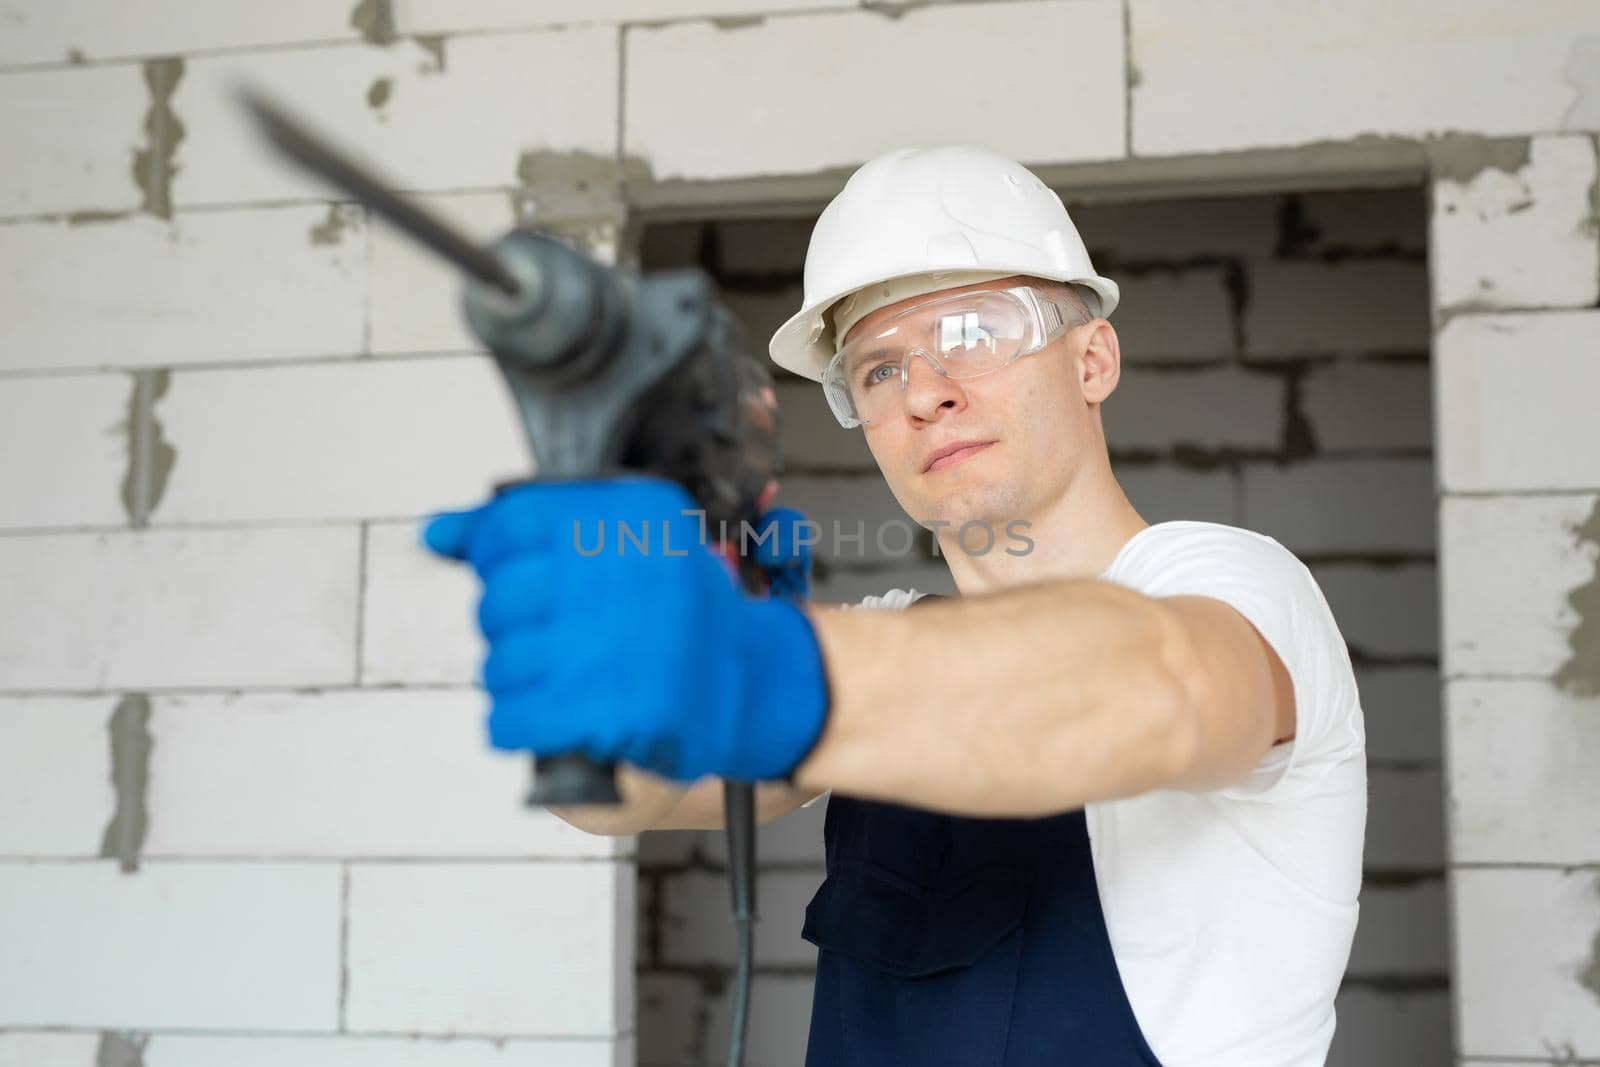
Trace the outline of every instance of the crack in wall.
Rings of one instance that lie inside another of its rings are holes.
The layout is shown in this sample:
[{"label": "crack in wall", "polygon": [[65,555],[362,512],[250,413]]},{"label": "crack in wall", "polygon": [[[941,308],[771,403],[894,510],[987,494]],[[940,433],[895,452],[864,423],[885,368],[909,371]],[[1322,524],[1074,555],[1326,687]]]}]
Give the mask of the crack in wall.
[{"label": "crack in wall", "polygon": [[122,872],[130,873],[138,870],[140,853],[148,828],[147,797],[150,753],[154,743],[149,730],[150,704],[148,694],[128,693],[122,699],[107,723],[111,755],[111,775],[116,801],[114,813],[105,830],[100,853],[102,857],[119,859]]},{"label": "crack in wall", "polygon": [[144,1052],[149,1040],[149,1034],[121,1033],[102,1031],[96,1051],[95,1067],[144,1067]]},{"label": "crack in wall", "polygon": [[166,438],[154,411],[155,404],[170,389],[170,370],[159,369],[133,372],[133,389],[130,396],[127,418],[122,425],[127,435],[128,466],[121,488],[121,500],[131,526],[141,528],[148,525],[149,518],[162,497],[176,460],[176,450]]},{"label": "crack in wall", "polygon": [[[1555,684],[1567,693],[1580,697],[1600,696],[1600,554],[1596,554],[1595,573],[1588,581],[1571,590],[1566,598],[1579,620],[1568,636],[1571,654],[1554,676]],[[1574,532],[1580,551],[1586,541],[1600,548],[1600,499],[1597,500],[1591,514]]]},{"label": "crack in wall", "polygon": [[178,167],[175,159],[178,146],[185,136],[185,127],[171,107],[172,97],[185,69],[182,58],[171,57],[146,61],[143,65],[144,78],[151,94],[144,124],[147,140],[146,146],[135,151],[131,176],[143,194],[141,209],[164,219],[172,218],[171,184]]}]

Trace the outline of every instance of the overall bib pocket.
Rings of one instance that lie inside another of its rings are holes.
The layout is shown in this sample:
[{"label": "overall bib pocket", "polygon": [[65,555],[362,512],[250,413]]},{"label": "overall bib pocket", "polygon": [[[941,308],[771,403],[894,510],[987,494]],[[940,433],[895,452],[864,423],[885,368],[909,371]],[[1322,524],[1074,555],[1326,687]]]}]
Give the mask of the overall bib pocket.
[{"label": "overall bib pocket", "polygon": [[[829,875],[806,908],[802,937],[819,947],[819,989],[829,989],[828,1001],[814,1007],[814,1023],[834,1017],[829,1049],[812,1048],[818,1062],[860,1063],[881,1067],[949,1063],[972,1067],[999,1067],[1004,1057],[1022,951],[1022,928],[1029,897],[1029,878],[1025,872],[999,868],[943,872],[927,887],[912,884],[864,861],[843,864]],[[822,1038],[814,1028],[813,1045]]]}]

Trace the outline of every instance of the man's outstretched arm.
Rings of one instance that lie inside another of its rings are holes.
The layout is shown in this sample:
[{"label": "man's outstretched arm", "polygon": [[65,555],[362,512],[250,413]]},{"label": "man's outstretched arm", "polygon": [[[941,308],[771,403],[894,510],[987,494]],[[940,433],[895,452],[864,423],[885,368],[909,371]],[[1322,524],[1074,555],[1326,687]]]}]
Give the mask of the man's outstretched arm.
[{"label": "man's outstretched arm", "polygon": [[797,785],[964,814],[1007,816],[1043,815],[1158,788],[1210,789],[1234,782],[1256,764],[1274,742],[1294,735],[1295,707],[1289,676],[1275,652],[1244,617],[1219,599],[1193,596],[1153,598],[1116,584],[1097,580],[1059,580],[892,613],[808,609],[827,665],[831,702],[823,733],[792,777]]}]

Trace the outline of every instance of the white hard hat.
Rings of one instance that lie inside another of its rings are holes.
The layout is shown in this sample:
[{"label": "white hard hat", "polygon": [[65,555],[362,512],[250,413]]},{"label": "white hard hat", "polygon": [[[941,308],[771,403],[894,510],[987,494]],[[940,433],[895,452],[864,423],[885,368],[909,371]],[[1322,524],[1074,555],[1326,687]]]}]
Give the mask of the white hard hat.
[{"label": "white hard hat", "polygon": [[[874,308],[925,292],[1020,274],[1083,285],[1099,295],[1101,315],[1109,315],[1119,300],[1117,284],[1095,273],[1086,249],[1059,196],[1019,163],[978,147],[955,147],[895,150],[864,163],[822,213],[812,233],[805,262],[803,308],[773,334],[768,351],[776,364],[818,382],[835,353],[835,325],[843,331]],[[873,287],[847,307],[837,324],[831,313],[843,299]]]}]

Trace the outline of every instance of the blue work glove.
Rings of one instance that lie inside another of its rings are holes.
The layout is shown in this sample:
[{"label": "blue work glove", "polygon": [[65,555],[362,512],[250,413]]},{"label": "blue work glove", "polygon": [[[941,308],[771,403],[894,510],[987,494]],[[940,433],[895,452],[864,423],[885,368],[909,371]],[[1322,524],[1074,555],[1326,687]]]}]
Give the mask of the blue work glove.
[{"label": "blue work glove", "polygon": [[809,598],[813,562],[812,539],[806,536],[807,532],[815,532],[814,525],[797,510],[785,507],[772,509],[764,514],[755,529],[755,535],[748,539],[751,556],[760,564],[767,579],[771,595],[797,601]]},{"label": "blue work glove", "polygon": [[424,546],[445,557],[471,563],[484,584],[477,618],[489,647],[481,679],[492,700],[488,732],[494,748],[552,755],[577,752],[599,762],[624,761],[683,782],[708,774],[749,781],[785,777],[809,754],[821,732],[829,703],[825,670],[814,629],[798,606],[785,598],[752,597],[739,590],[725,562],[701,541],[702,512],[681,485],[658,478],[633,477],[611,480],[529,483],[504,491],[475,509],[433,515],[421,532]]}]

